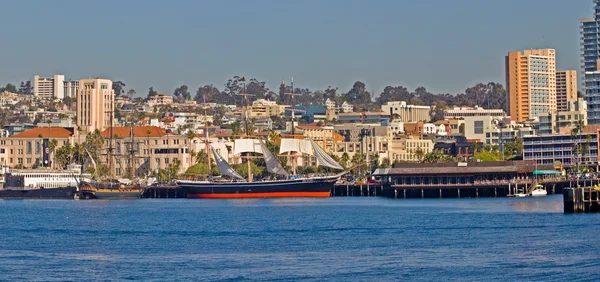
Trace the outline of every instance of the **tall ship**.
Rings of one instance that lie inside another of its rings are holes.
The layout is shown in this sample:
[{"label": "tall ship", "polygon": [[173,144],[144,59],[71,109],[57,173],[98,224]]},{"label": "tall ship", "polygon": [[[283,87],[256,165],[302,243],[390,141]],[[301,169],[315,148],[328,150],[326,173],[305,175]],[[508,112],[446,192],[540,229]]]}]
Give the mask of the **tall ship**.
[{"label": "tall ship", "polygon": [[3,186],[0,190],[0,198],[9,199],[73,199],[79,197],[78,184],[90,178],[90,174],[81,173],[81,166],[75,165],[69,165],[66,170],[40,169],[17,169],[7,170],[3,177]]},{"label": "tall ship", "polygon": [[[134,124],[132,120],[129,130],[130,137],[129,146],[129,153],[125,156],[119,156],[114,153],[114,144],[113,139],[115,135],[113,131],[114,126],[109,127],[109,146],[107,152],[107,157],[109,168],[110,178],[98,178],[96,173],[94,179],[90,178],[80,182],[78,187],[81,198],[88,199],[134,199],[141,198],[144,188],[141,184],[135,183],[133,166],[136,153],[134,143],[135,143],[134,134]],[[125,157],[129,159],[129,165],[128,169],[129,175],[129,179],[125,178],[116,178],[113,169],[115,157]],[[98,171],[98,166],[92,156],[86,148],[86,152],[96,172]],[[112,118],[113,116],[111,111],[111,123],[113,125]]]},{"label": "tall ship", "polygon": [[[254,139],[236,139],[234,145],[234,155],[239,155],[242,159],[246,159],[248,170],[246,179],[234,170],[209,143],[208,133],[205,142],[207,154],[209,151],[208,164],[210,169],[210,154],[213,158],[220,174],[229,177],[229,180],[218,180],[214,178],[205,181],[185,180],[178,180],[177,183],[188,198],[269,198],[292,197],[329,197],[334,184],[345,172],[334,175],[315,177],[297,177],[296,171],[297,158],[309,156],[315,157],[318,166],[328,167],[332,169],[342,171],[343,167],[339,164],[312,140],[289,138],[282,138],[279,154],[286,155],[291,162],[293,175],[289,175],[272,152],[267,147],[264,140]],[[260,156],[263,158],[268,172],[282,179],[254,181],[251,168],[251,160]],[[244,122],[246,135],[248,133],[248,114],[246,109]],[[294,135],[294,106],[292,102],[292,138]],[[248,94],[238,94],[245,96],[246,103]],[[287,93],[293,97],[297,94]]]},{"label": "tall ship", "polygon": [[[219,181],[214,179],[206,181],[178,180],[177,182],[188,198],[266,198],[289,197],[329,197],[334,184],[341,177],[343,173],[328,176],[314,177],[298,177],[294,175],[290,176],[281,165],[272,152],[268,149],[263,140],[251,139],[237,139],[235,143],[235,154],[247,154],[248,176],[246,180],[238,173],[211,147],[211,152],[220,174],[230,177],[230,180]],[[312,140],[282,139],[280,153],[289,153],[294,164],[294,157],[299,154],[315,156],[319,165],[339,170],[344,169]],[[287,179],[273,180],[253,181],[250,166],[252,154],[262,154],[265,161],[267,171]]]}]

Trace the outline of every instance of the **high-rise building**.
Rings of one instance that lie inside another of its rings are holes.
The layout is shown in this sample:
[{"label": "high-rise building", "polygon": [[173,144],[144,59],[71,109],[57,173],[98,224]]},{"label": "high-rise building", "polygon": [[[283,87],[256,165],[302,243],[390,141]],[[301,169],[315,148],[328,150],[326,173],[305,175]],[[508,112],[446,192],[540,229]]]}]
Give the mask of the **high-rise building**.
[{"label": "high-rise building", "polygon": [[79,88],[77,94],[77,125],[86,132],[91,132],[97,129],[101,131],[112,125],[114,112],[114,92],[112,88],[112,81],[105,79],[94,78],[92,79],[81,79],[79,82]]},{"label": "high-rise building", "polygon": [[66,97],[70,97],[75,98],[77,94],[78,90],[79,81],[77,80],[65,80],[64,83],[64,96]]},{"label": "high-rise building", "polygon": [[506,78],[508,101],[508,109],[511,120],[521,122],[536,118],[541,113],[552,112],[556,112],[557,108],[556,93],[556,74],[555,49],[535,49],[522,52],[509,52],[506,58]]},{"label": "high-rise building", "polygon": [[585,84],[586,94],[585,96],[587,104],[587,114],[588,124],[593,125],[600,124],[600,70],[594,71],[585,71]]},{"label": "high-rise building", "polygon": [[52,77],[41,77],[37,75],[34,78],[34,96],[39,98],[46,99],[64,99],[64,75],[55,75]]},{"label": "high-rise building", "polygon": [[582,58],[581,62],[582,74],[583,79],[585,76],[585,72],[592,72],[597,70],[598,62],[600,58],[600,52],[599,48],[600,44],[600,0],[594,0],[594,18],[580,19],[581,51]]},{"label": "high-rise building", "polygon": [[577,101],[577,70],[560,70],[556,72],[556,87],[557,109],[559,111],[567,111],[569,107],[569,104]]}]

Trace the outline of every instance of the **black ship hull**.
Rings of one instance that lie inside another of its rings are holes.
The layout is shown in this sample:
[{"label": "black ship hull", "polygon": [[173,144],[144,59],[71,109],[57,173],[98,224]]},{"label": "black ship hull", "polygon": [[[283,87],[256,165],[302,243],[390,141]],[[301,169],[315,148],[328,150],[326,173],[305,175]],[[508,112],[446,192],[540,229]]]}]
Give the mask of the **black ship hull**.
[{"label": "black ship hull", "polygon": [[0,198],[3,199],[73,199],[77,193],[77,187],[59,187],[57,188],[33,189],[25,190],[17,189],[13,190],[9,189],[5,190],[0,190]]},{"label": "black ship hull", "polygon": [[243,182],[211,182],[189,181],[178,181],[178,184],[187,198],[248,198],[270,198],[293,197],[329,197],[334,184],[338,180],[339,176],[331,177],[285,180],[279,181]]}]

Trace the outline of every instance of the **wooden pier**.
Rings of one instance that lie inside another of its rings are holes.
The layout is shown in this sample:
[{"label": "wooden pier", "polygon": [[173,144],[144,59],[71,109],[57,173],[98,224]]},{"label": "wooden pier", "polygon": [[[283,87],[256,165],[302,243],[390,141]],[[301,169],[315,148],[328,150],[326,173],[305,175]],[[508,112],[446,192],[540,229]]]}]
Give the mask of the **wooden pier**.
[{"label": "wooden pier", "polygon": [[161,185],[157,186],[152,186],[146,187],[142,193],[142,198],[186,198],[187,195],[181,191],[179,186],[175,185]]},{"label": "wooden pier", "polygon": [[592,187],[580,187],[578,188],[567,188],[563,190],[564,213],[591,213],[600,212],[600,189],[595,189]]},{"label": "wooden pier", "polygon": [[379,196],[383,196],[383,187],[378,184],[364,184],[360,185],[356,184],[335,184],[331,192],[331,197],[356,197]]}]

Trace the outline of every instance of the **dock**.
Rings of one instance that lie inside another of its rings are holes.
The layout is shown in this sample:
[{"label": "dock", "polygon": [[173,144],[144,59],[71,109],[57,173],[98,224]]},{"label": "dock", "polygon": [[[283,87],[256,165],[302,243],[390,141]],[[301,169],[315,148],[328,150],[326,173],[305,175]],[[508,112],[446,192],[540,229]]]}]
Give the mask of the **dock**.
[{"label": "dock", "polygon": [[600,212],[600,189],[595,189],[592,187],[579,187],[577,188],[568,188],[563,190],[564,213],[568,214],[577,213],[593,213]]},{"label": "dock", "polygon": [[379,184],[335,184],[331,192],[331,197],[358,197],[379,196],[383,196],[383,186]]},{"label": "dock", "polygon": [[168,184],[164,185],[149,186],[145,188],[142,193],[141,198],[186,198],[186,194],[181,191],[179,186],[175,184]]}]

